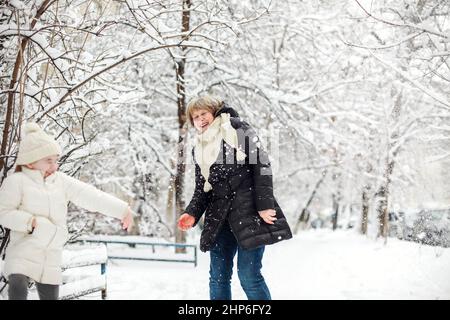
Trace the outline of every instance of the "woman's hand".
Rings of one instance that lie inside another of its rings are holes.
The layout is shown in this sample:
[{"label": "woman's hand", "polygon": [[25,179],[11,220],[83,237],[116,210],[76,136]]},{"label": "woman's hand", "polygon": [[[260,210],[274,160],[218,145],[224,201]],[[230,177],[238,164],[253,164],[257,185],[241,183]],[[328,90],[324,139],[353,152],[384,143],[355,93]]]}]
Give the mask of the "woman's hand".
[{"label": "woman's hand", "polygon": [[128,207],[126,215],[122,218],[121,222],[122,224],[122,228],[126,230],[128,231],[126,232],[130,232],[130,231],[133,225],[133,214],[131,208]]},{"label": "woman's hand", "polygon": [[276,216],[276,211],[273,209],[265,209],[267,210],[259,211],[258,211],[260,216],[266,223],[270,224],[274,224],[274,220],[275,221],[278,219],[274,216]]},{"label": "woman's hand", "polygon": [[185,231],[189,230],[193,226],[195,222],[195,218],[187,213],[185,213],[181,215],[178,221],[178,228],[183,231]]}]

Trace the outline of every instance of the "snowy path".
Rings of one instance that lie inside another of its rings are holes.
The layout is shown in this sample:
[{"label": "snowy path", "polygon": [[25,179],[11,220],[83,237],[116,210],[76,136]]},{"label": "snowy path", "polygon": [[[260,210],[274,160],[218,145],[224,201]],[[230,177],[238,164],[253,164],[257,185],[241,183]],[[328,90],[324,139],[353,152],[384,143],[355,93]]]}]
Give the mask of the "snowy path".
[{"label": "snowy path", "polygon": [[[384,245],[382,240],[376,241],[348,231],[312,230],[303,232],[291,240],[267,247],[263,262],[263,272],[274,299],[446,299],[450,299],[450,248],[432,247],[391,239]],[[184,300],[208,300],[208,288],[209,254],[199,252],[198,267],[194,267],[192,263],[174,263],[147,261],[109,260],[107,275],[109,299]],[[233,299],[245,299],[245,295],[240,287],[235,267],[232,284]],[[75,275],[99,275],[99,266],[76,270]],[[81,299],[100,299],[100,293],[94,293]],[[36,299],[36,294],[32,292],[29,299]]]},{"label": "snowy path", "polygon": [[[263,263],[263,273],[267,281],[274,299],[450,299],[450,248],[446,249],[426,246],[394,239],[389,239],[386,246],[381,241],[375,241],[350,232],[320,230],[305,232],[288,241],[267,247]],[[208,299],[208,278],[209,256],[204,253],[199,253],[199,265],[196,269],[192,264],[130,261],[113,261],[109,263],[108,278],[109,299]],[[233,299],[245,299],[245,295],[239,285],[236,270],[232,282]]]}]

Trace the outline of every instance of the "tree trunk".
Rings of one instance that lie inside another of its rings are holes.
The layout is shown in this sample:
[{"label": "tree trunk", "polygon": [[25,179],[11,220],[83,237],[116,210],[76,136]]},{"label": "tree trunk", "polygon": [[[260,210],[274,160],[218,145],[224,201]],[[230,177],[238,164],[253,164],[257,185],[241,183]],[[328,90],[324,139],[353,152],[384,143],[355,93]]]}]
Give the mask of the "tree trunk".
[{"label": "tree trunk", "polygon": [[380,188],[380,193],[379,191],[380,198],[381,198],[379,202],[377,211],[378,213],[378,220],[379,224],[378,237],[387,237],[388,224],[387,215],[388,193],[385,189],[389,186],[385,185]]},{"label": "tree trunk", "polygon": [[[10,167],[12,167],[12,163],[8,168],[9,160],[9,150],[11,150],[11,145],[8,144],[8,141],[12,141],[10,134],[14,126],[13,119],[14,106],[15,96],[14,89],[19,79],[19,73],[21,66],[23,63],[23,53],[29,41],[29,38],[24,38],[21,42],[19,47],[10,81],[8,97],[4,123],[2,140],[0,150],[0,163],[1,181],[5,178]],[[41,5],[31,23],[30,30],[32,30],[42,14],[48,9],[49,0],[45,0]],[[20,126],[19,122],[16,126]]]},{"label": "tree trunk", "polygon": [[[378,207],[379,229],[378,236],[383,236],[387,242],[389,227],[388,211],[389,207],[389,191],[396,157],[400,150],[399,146],[391,155],[391,151],[395,146],[394,141],[399,139],[398,129],[390,134],[388,142],[388,152],[385,164],[386,164],[384,175],[384,185],[380,189],[381,200]],[[401,90],[398,92],[396,87],[392,87],[391,92],[391,96],[394,100],[393,108],[390,117],[391,127],[399,127],[397,126],[402,110],[402,103],[403,91]]]},{"label": "tree trunk", "polygon": [[339,204],[339,200],[338,202],[339,196],[335,194],[334,193],[332,197],[333,201],[333,208],[332,225],[332,229],[335,230],[337,229],[338,225]]},{"label": "tree trunk", "polygon": [[379,204],[377,210],[378,214],[379,226],[378,236],[382,236],[387,240],[389,223],[388,216],[389,192],[391,180],[391,176],[393,172],[394,164],[395,162],[391,161],[387,163],[387,167],[385,170],[385,184],[379,189],[378,195],[380,198]]},{"label": "tree trunk", "polygon": [[308,209],[310,205],[316,194],[319,187],[324,180],[327,173],[326,169],[322,174],[322,176],[317,182],[307,202],[300,215],[294,228],[294,234],[298,233],[299,228],[302,223],[306,223],[309,219],[309,214],[307,214]]},{"label": "tree trunk", "polygon": [[[185,83],[186,47],[182,46],[181,48],[182,52],[180,60],[176,62],[176,79],[177,93],[178,111],[179,133],[178,150],[177,154],[178,158],[177,165],[177,170],[175,180],[175,196],[176,212],[180,215],[184,212],[185,204],[183,197],[184,193],[184,182],[186,162],[186,136],[187,132],[186,125],[186,100]],[[182,32],[184,33],[189,31],[190,27],[190,16],[191,0],[183,0],[182,25]],[[176,243],[186,243],[186,233],[176,228],[175,239]],[[186,253],[186,248],[176,248],[175,253]]]},{"label": "tree trunk", "polygon": [[[166,220],[169,226],[173,227],[174,234],[176,233],[177,225],[177,213],[175,209],[175,177],[176,176],[172,175],[170,177],[168,191],[168,196],[166,210]],[[175,171],[175,163],[172,158],[170,162],[171,164],[171,169]]]},{"label": "tree trunk", "polygon": [[368,224],[369,204],[369,199],[368,192],[371,186],[367,185],[366,185],[363,190],[362,195],[362,211],[361,228],[361,232],[362,234],[367,235],[368,228]]}]

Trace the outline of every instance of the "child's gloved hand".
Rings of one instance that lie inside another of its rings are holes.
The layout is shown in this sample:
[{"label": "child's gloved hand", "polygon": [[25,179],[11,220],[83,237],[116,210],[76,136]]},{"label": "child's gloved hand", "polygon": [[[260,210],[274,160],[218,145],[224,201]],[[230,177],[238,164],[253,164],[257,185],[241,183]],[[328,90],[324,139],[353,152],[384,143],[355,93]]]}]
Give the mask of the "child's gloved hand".
[{"label": "child's gloved hand", "polygon": [[183,231],[185,231],[189,229],[193,226],[195,222],[195,218],[192,216],[186,213],[185,213],[181,215],[178,221],[178,228]]},{"label": "child's gloved hand", "polygon": [[122,217],[121,224],[122,222],[122,228],[128,231],[129,233],[132,228],[133,224],[133,213],[130,207],[129,209],[128,207],[127,212],[123,219]]}]

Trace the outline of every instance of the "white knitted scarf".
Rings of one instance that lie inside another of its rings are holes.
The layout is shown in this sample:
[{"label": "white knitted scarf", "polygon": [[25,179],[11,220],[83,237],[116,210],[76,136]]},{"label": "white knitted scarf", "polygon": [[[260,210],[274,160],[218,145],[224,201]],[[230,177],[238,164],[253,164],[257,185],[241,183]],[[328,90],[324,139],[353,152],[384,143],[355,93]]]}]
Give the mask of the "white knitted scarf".
[{"label": "white knitted scarf", "polygon": [[205,179],[204,190],[206,192],[210,191],[212,187],[208,181],[211,165],[216,161],[222,146],[222,140],[237,150],[237,160],[240,161],[244,160],[246,156],[245,152],[239,149],[238,144],[238,136],[236,130],[232,127],[230,119],[230,114],[226,113],[222,113],[221,115],[215,118],[205,132],[197,135],[195,147],[195,157],[196,161],[200,167],[201,173]]}]

